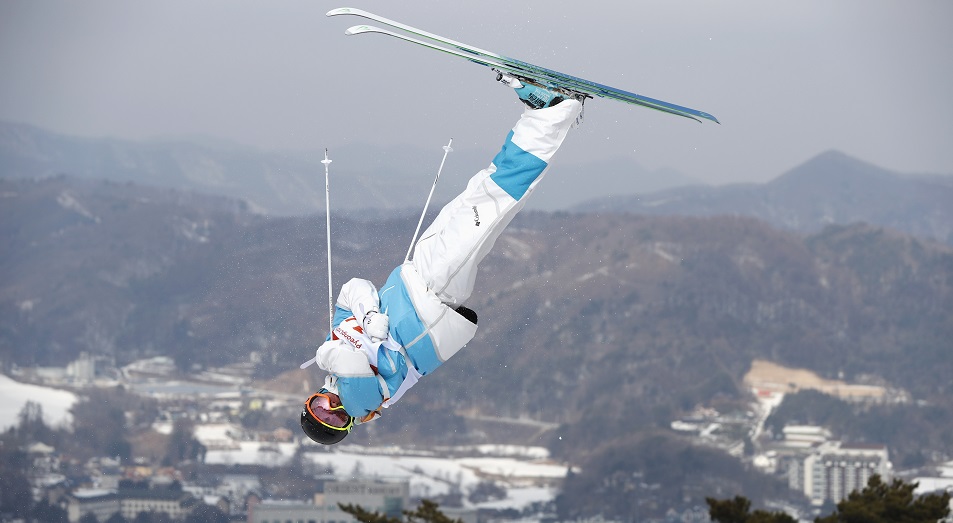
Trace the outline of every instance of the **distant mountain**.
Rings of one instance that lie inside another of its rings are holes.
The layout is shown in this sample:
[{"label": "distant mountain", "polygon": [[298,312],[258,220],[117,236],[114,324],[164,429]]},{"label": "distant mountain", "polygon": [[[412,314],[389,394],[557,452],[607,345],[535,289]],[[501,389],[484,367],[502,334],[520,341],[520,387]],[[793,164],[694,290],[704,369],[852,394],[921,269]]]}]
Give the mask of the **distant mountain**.
[{"label": "distant mountain", "polygon": [[[323,150],[308,152],[267,152],[226,142],[201,138],[141,142],[70,137],[26,125],[0,122],[0,178],[39,178],[63,174],[82,178],[125,182],[228,197],[245,201],[249,209],[261,214],[285,216],[325,213]],[[381,147],[351,145],[331,151],[332,212],[361,214],[372,219],[398,211],[419,212],[430,189],[443,151],[401,146]],[[617,180],[610,191],[630,193],[659,190],[693,182],[672,170],[650,171],[625,158],[610,158],[582,164],[557,164],[555,174],[532,200],[530,208],[552,210],[563,208],[609,193],[606,187],[594,184],[580,186],[578,177],[601,174]],[[498,150],[498,143],[478,148],[455,147],[435,192],[434,202],[446,202],[459,192],[472,174],[487,166]]]},{"label": "distant mountain", "polygon": [[829,151],[818,156],[765,184],[740,184],[717,187],[703,186],[682,187],[648,194],[614,196],[593,200],[573,208],[580,212],[623,212],[637,214],[698,216],[732,215],[756,217],[778,227],[806,233],[816,233],[827,225],[863,222],[895,229],[919,236],[953,244],[953,176],[904,176],[869,164],[835,151]]},{"label": "distant mountain", "polygon": [[[119,140],[78,138],[47,132],[31,126],[3,123],[0,127],[0,178],[33,178],[64,174],[89,179],[125,182],[228,197],[245,201],[250,209],[259,213],[277,215],[298,215],[324,211],[325,201],[323,154],[265,152],[225,142],[157,141],[140,143]],[[426,170],[414,171],[420,161],[388,161],[398,153],[386,150],[375,152],[381,172],[373,172],[374,163],[362,162],[368,172],[356,172],[353,166],[363,164],[355,159],[368,155],[358,147],[351,147],[334,152],[332,206],[341,210],[356,208],[398,209],[422,205],[425,195],[411,194],[406,190],[407,184],[417,184],[424,192],[432,179],[429,163]],[[339,181],[347,179],[346,186]]]},{"label": "distant mountain", "polygon": [[[752,216],[782,228],[810,234],[830,224],[869,223],[953,244],[953,176],[904,176],[830,150],[765,184],[737,184],[717,187],[696,185],[695,181],[671,169],[649,170],[626,158],[603,158],[583,163],[554,163],[552,175],[532,199],[529,209],[691,216]],[[88,179],[124,182],[220,196],[243,201],[248,209],[259,214],[286,216],[325,213],[323,152],[268,152],[225,142],[202,139],[138,142],[70,137],[26,125],[0,122],[0,179],[39,178],[63,174]],[[332,151],[332,213],[372,219],[418,214],[430,188],[442,151],[397,146],[384,148],[352,145]],[[475,171],[485,167],[496,152],[494,143],[483,149],[458,148],[450,157],[434,196],[435,207],[453,197]],[[579,184],[579,179],[606,181]]]},{"label": "distant mountain", "polygon": [[562,163],[557,155],[553,163],[552,173],[539,188],[527,205],[528,209],[551,211],[564,210],[574,208],[578,209],[583,202],[603,197],[607,194],[638,194],[655,192],[671,188],[697,184],[698,181],[672,169],[649,169],[628,158],[620,157],[599,158],[586,163]]}]

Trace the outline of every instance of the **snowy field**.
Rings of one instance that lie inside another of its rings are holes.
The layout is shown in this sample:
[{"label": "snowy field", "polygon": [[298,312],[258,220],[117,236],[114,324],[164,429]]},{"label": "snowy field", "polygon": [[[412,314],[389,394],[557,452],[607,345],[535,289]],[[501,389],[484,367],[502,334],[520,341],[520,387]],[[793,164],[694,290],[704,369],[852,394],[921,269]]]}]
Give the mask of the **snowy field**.
[{"label": "snowy field", "polygon": [[77,400],[75,394],[67,391],[22,383],[0,374],[0,427],[0,431],[4,431],[11,427],[16,426],[19,422],[18,416],[24,406],[29,400],[41,405],[44,419],[47,425],[55,427],[71,423],[70,408]]},{"label": "snowy field", "polygon": [[405,479],[410,481],[411,496],[426,497],[446,494],[457,488],[466,495],[484,478],[494,480],[508,491],[507,499],[479,505],[480,507],[509,508],[520,509],[534,502],[551,500],[555,495],[554,489],[534,486],[541,480],[559,479],[566,476],[566,466],[533,461],[523,461],[512,458],[486,457],[449,458],[375,453],[374,449],[346,448],[333,452],[309,454],[310,459],[320,467],[330,464],[339,480],[360,477],[378,477],[384,479]]},{"label": "snowy field", "polygon": [[[412,497],[427,497],[450,493],[455,487],[466,496],[481,480],[491,479],[508,491],[507,499],[486,502],[475,506],[483,508],[509,508],[520,509],[536,502],[545,502],[554,498],[556,490],[545,485],[565,477],[568,467],[547,460],[548,454],[545,449],[536,447],[496,446],[489,445],[456,450],[466,450],[469,457],[453,458],[436,456],[431,453],[411,452],[392,447],[370,448],[355,446],[343,446],[329,449],[315,445],[305,456],[320,470],[330,468],[338,479],[371,478],[409,481]],[[210,447],[206,455],[206,463],[279,465],[287,463],[294,455],[296,445],[289,443],[274,443],[231,440],[238,428],[224,424],[197,426],[196,438]]]}]

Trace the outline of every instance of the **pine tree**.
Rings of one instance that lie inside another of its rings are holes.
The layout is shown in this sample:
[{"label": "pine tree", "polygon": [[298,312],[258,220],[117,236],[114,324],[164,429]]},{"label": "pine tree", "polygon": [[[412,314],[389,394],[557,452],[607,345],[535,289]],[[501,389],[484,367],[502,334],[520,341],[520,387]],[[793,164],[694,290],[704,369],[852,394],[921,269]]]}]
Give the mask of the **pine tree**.
[{"label": "pine tree", "polygon": [[[835,511],[828,516],[815,518],[815,523],[935,523],[949,515],[950,493],[930,494],[918,498],[913,495],[918,483],[909,484],[900,479],[896,479],[889,485],[883,482],[879,475],[873,475],[866,486],[861,492],[854,491],[844,500],[837,504]],[[714,522],[723,523],[796,523],[795,519],[781,512],[771,513],[759,510],[749,513],[751,502],[743,496],[737,496],[733,499],[727,500],[706,499],[709,506],[709,515]]]},{"label": "pine tree", "polygon": [[417,509],[412,511],[402,511],[406,519],[390,516],[376,512],[370,512],[357,505],[343,504],[339,504],[340,509],[349,514],[362,523],[464,523],[460,519],[452,519],[439,510],[439,505],[435,502],[425,499]]},{"label": "pine tree", "polygon": [[0,441],[0,517],[7,516],[13,519],[28,519],[30,514],[32,499],[31,485],[28,478],[24,473],[29,467],[25,452],[9,451],[4,448],[4,442]]},{"label": "pine tree", "polygon": [[873,475],[866,486],[861,492],[854,491],[844,500],[837,504],[837,508],[834,513],[826,517],[815,519],[815,523],[933,523],[949,515],[950,493],[930,494],[916,498],[914,492],[918,483],[906,483],[900,479],[894,479],[890,485],[885,484],[879,475]]},{"label": "pine tree", "polygon": [[418,523],[418,521],[425,523],[463,523],[463,521],[458,519],[452,519],[439,510],[439,505],[433,501],[427,500],[422,500],[421,505],[414,511],[404,511],[408,523]]},{"label": "pine tree", "polygon": [[749,513],[751,503],[747,498],[738,495],[734,499],[721,501],[706,497],[706,501],[709,506],[709,515],[713,521],[720,523],[797,523],[795,519],[782,512],[771,513],[760,510]]}]

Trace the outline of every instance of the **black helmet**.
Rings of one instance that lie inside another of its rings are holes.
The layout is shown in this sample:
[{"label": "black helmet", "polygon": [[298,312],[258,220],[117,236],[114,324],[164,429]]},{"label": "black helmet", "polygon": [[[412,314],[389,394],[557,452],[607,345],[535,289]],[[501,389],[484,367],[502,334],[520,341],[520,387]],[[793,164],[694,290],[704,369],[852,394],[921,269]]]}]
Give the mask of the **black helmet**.
[{"label": "black helmet", "polygon": [[339,442],[345,438],[353,426],[353,418],[340,406],[329,408],[321,405],[328,397],[323,389],[307,399],[300,415],[300,422],[303,432],[312,440],[323,445],[331,445]]}]

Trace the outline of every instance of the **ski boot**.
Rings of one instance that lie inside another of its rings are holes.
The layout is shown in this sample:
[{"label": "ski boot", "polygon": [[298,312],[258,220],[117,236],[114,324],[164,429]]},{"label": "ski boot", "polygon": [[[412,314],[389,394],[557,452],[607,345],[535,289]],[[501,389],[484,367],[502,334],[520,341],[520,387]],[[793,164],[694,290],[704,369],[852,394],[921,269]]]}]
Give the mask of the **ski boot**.
[{"label": "ski boot", "polygon": [[514,89],[522,102],[532,109],[538,109],[551,107],[569,98],[584,101],[587,95],[556,87],[545,87],[528,79],[515,77],[494,69],[497,74],[497,81]]}]

